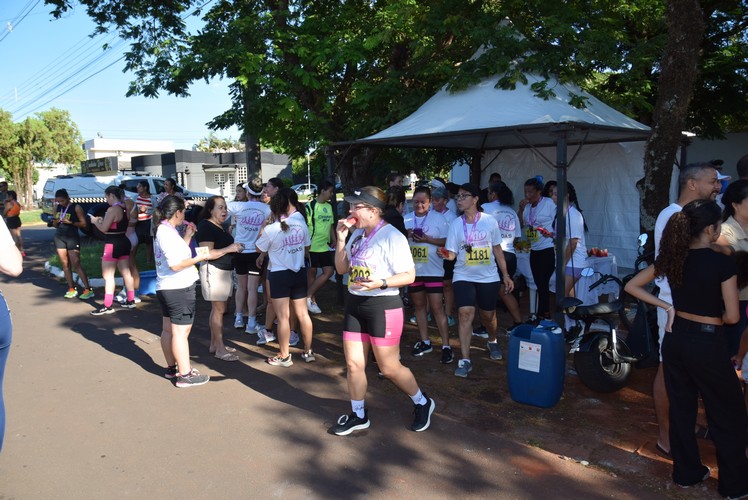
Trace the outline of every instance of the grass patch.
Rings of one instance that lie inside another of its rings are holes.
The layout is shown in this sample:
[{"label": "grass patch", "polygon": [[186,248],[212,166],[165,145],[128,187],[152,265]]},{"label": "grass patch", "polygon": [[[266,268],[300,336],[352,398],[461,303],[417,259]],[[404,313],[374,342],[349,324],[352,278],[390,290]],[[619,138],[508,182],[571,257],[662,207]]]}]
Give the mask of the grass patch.
[{"label": "grass patch", "polygon": [[26,211],[22,210],[20,214],[20,218],[23,225],[30,225],[45,224],[41,219],[42,210],[40,209]]},{"label": "grass patch", "polygon": [[[80,248],[81,262],[84,270],[89,278],[102,278],[101,266],[104,243],[100,241],[95,241],[88,243],[82,243]],[[140,244],[136,258],[138,270],[141,272],[155,269],[155,262],[147,263],[147,250],[145,246]],[[49,259],[50,265],[61,268],[61,262],[56,252]],[[115,275],[119,275],[118,270]]]}]

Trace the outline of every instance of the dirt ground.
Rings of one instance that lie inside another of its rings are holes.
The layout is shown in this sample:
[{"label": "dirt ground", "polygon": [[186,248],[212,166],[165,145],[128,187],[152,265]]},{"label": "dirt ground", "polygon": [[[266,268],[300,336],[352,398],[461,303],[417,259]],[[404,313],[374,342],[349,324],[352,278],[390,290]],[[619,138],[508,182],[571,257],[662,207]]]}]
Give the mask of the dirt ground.
[{"label": "dirt ground", "polygon": [[[559,403],[551,408],[544,409],[518,403],[512,400],[507,383],[507,353],[509,338],[504,329],[498,338],[506,359],[499,361],[490,360],[483,339],[473,337],[472,348],[473,369],[467,380],[452,375],[457,363],[441,365],[439,348],[419,359],[410,355],[412,347],[419,339],[416,325],[406,325],[401,346],[403,363],[412,369],[421,387],[440,400],[439,414],[464,422],[471,427],[512,439],[631,480],[665,496],[673,498],[720,498],[716,490],[718,474],[713,442],[700,439],[703,462],[712,468],[712,478],[702,485],[686,489],[676,487],[670,479],[671,462],[655,450],[657,431],[651,388],[656,368],[634,369],[628,385],[620,391],[610,394],[595,393],[583,385],[575,374],[571,355],[567,356],[566,376],[563,394]],[[327,284],[318,298],[324,314],[312,316],[315,326],[315,349],[327,357],[344,364],[340,343],[343,308],[329,306],[337,303],[335,285]],[[440,347],[441,341],[433,322],[428,331],[434,347]],[[450,342],[457,355],[459,345],[455,328],[450,328]],[[395,393],[397,388],[381,379],[378,389]],[[499,311],[499,326],[511,324],[509,314]],[[519,300],[525,317],[528,304],[525,296]],[[370,386],[376,386],[375,368],[371,367]],[[406,319],[412,315],[412,310],[406,309]],[[705,423],[703,412],[699,420]]]}]

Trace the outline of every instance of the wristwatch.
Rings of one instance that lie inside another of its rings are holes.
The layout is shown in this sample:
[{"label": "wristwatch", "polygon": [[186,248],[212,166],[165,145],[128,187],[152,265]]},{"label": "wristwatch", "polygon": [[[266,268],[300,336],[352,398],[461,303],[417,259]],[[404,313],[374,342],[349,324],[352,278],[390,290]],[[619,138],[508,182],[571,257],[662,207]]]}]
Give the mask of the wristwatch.
[{"label": "wristwatch", "polygon": [[383,290],[388,288],[388,286],[387,281],[384,279],[382,279],[382,284],[379,288]]}]

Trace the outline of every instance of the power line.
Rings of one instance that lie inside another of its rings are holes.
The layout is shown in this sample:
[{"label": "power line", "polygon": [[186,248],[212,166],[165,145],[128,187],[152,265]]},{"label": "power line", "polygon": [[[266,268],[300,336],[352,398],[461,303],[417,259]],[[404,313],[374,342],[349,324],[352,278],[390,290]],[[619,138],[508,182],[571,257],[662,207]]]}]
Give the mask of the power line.
[{"label": "power line", "polygon": [[21,12],[17,16],[21,16],[19,19],[15,20],[8,21],[8,28],[0,37],[0,42],[2,42],[13,30],[17,28],[20,23],[24,20],[35,7],[39,4],[41,0],[37,0],[24,14],[24,10],[30,5],[33,0],[29,0],[26,5],[22,8]]}]

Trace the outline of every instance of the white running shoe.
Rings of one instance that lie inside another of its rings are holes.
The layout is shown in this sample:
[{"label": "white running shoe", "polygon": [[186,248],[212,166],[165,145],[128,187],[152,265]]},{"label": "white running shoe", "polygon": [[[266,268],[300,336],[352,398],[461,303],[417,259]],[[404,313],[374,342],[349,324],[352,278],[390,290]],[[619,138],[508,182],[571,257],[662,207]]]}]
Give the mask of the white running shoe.
[{"label": "white running shoe", "polygon": [[291,329],[290,336],[289,345],[292,346],[296,346],[300,340],[298,333],[292,330]]},{"label": "white running shoe", "polygon": [[234,324],[234,328],[237,329],[241,329],[245,327],[244,321],[242,316],[236,316]]},{"label": "white running shoe", "polygon": [[275,335],[271,332],[268,332],[266,328],[262,327],[258,332],[258,336],[257,345],[263,345],[269,342],[275,341],[276,339]]},{"label": "white running shoe", "polygon": [[309,312],[315,314],[319,314],[322,312],[318,305],[309,298],[307,298],[307,307]]},{"label": "white running shoe", "polygon": [[127,298],[127,292],[125,288],[124,288],[115,296],[115,300],[119,303],[123,303],[126,302]]},{"label": "white running shoe", "polygon": [[254,334],[258,333],[259,329],[259,328],[256,322],[250,322],[248,321],[246,326],[245,333],[248,334]]}]

